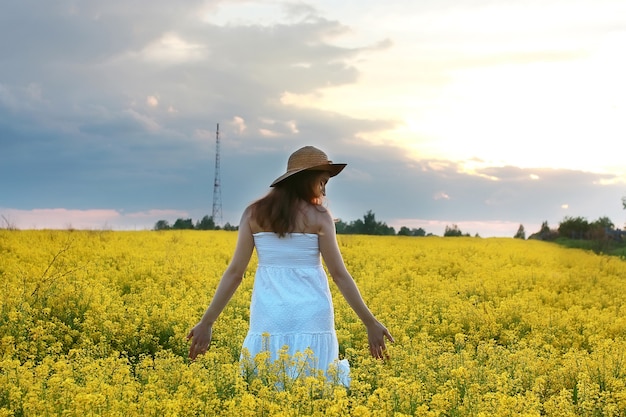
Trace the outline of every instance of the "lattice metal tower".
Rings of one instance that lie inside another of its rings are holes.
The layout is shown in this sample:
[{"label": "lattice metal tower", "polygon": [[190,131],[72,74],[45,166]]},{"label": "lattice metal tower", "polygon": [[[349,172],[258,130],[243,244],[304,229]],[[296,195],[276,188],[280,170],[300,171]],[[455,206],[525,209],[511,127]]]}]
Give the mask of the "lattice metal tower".
[{"label": "lattice metal tower", "polygon": [[222,219],[222,210],[220,178],[220,146],[219,127],[219,123],[217,124],[216,137],[215,164],[214,185],[213,192],[213,196],[212,217],[215,225],[221,225]]}]

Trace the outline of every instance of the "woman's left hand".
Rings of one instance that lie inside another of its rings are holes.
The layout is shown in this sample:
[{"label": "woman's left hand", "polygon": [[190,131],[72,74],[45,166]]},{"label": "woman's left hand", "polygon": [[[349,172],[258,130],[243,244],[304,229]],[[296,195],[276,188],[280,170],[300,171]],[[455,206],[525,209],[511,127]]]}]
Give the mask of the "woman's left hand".
[{"label": "woman's left hand", "polygon": [[390,333],[386,327],[377,321],[371,325],[367,326],[369,348],[372,356],[377,359],[388,359],[389,357],[386,349],[385,338],[391,342],[395,341]]}]

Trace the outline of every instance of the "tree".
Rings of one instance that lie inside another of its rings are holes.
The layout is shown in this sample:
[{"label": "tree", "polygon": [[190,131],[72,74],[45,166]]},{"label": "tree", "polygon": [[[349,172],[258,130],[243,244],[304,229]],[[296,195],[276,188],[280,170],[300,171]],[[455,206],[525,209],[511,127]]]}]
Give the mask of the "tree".
[{"label": "tree", "polygon": [[223,230],[226,231],[237,231],[239,226],[235,225],[231,225],[228,221],[223,227]]},{"label": "tree", "polygon": [[368,210],[366,214],[363,217],[363,227],[362,234],[370,235],[374,235],[376,231],[378,225],[375,218],[375,214],[370,210]]},{"label": "tree", "polygon": [[419,236],[421,237],[426,236],[426,231],[422,228],[421,227],[416,229],[414,228],[411,229],[411,235],[414,236]]},{"label": "tree", "polygon": [[402,226],[398,232],[398,235],[405,236],[411,236],[411,232],[409,228],[405,226]]},{"label": "tree", "polygon": [[595,221],[590,224],[590,228],[593,229],[600,228],[606,230],[612,230],[615,228],[615,224],[606,216],[604,216],[599,218]]},{"label": "tree", "polygon": [[401,236],[425,236],[426,234],[425,230],[421,228],[416,229],[414,228],[410,229],[406,226],[402,226],[398,232],[397,234]]},{"label": "tree", "polygon": [[395,230],[393,227],[389,227],[386,223],[376,221],[375,214],[371,210],[367,210],[369,211],[363,216],[363,229],[362,234],[371,235],[395,235]]},{"label": "tree", "polygon": [[462,232],[456,224],[454,224],[451,226],[446,225],[444,233],[444,237],[455,237],[462,236]]},{"label": "tree", "polygon": [[168,221],[164,220],[160,220],[155,223],[154,230],[158,231],[161,230],[166,230],[170,229],[170,226]]},{"label": "tree", "polygon": [[526,238],[524,226],[521,223],[514,237],[515,238],[524,240]]},{"label": "tree", "polygon": [[180,218],[178,219],[177,219],[172,227],[172,229],[179,230],[185,230],[194,229],[193,223],[191,218],[187,219],[184,219]]},{"label": "tree", "polygon": [[339,234],[353,234],[376,235],[395,235],[395,229],[389,226],[385,223],[376,221],[375,215],[370,209],[363,217],[363,219],[358,219],[353,221],[348,224],[340,220],[335,222],[336,232]]},{"label": "tree", "polygon": [[343,221],[340,219],[339,219],[335,221],[336,234],[347,234],[348,224]]},{"label": "tree", "polygon": [[[206,215],[194,224],[191,218],[187,219],[178,218],[172,226],[165,220],[160,220],[156,222],[153,230],[222,230],[221,226],[216,225],[212,216]],[[237,231],[239,226],[227,223],[223,226],[223,230],[230,231]]]},{"label": "tree", "polygon": [[212,216],[205,215],[201,220],[197,222],[195,228],[198,230],[213,230],[217,227]]},{"label": "tree", "polygon": [[347,229],[347,233],[352,234],[366,234],[365,232],[365,228],[363,220],[359,219],[356,220],[351,222],[350,223]]},{"label": "tree", "polygon": [[583,217],[571,217],[567,216],[559,225],[558,232],[559,236],[568,238],[573,239],[587,239],[590,227],[588,221]]},{"label": "tree", "polygon": [[550,229],[547,221],[544,221],[541,226],[540,231],[537,232],[528,237],[531,239],[546,240],[550,241],[556,239],[558,236],[558,231]]}]

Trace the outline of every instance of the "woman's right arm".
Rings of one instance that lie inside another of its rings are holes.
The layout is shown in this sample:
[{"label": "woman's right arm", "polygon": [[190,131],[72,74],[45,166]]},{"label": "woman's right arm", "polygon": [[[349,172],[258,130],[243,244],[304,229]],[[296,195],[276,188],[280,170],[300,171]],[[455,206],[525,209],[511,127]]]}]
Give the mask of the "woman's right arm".
[{"label": "woman's right arm", "polygon": [[242,216],[239,227],[237,245],[232,259],[221,279],[211,302],[205,312],[202,318],[187,335],[187,339],[191,341],[189,356],[192,360],[199,354],[203,354],[208,350],[212,336],[212,326],[231,298],[240,284],[253,252],[254,246],[254,239],[250,228],[249,215],[249,207]]}]

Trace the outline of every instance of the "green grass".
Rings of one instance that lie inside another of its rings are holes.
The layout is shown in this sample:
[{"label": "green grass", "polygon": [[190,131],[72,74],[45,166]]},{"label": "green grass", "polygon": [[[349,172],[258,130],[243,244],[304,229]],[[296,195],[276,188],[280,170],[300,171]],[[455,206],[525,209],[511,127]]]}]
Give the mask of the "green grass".
[{"label": "green grass", "polygon": [[557,238],[554,243],[570,248],[587,250],[608,255],[615,256],[626,259],[626,242],[617,242],[606,240],[589,240],[577,239]]}]

